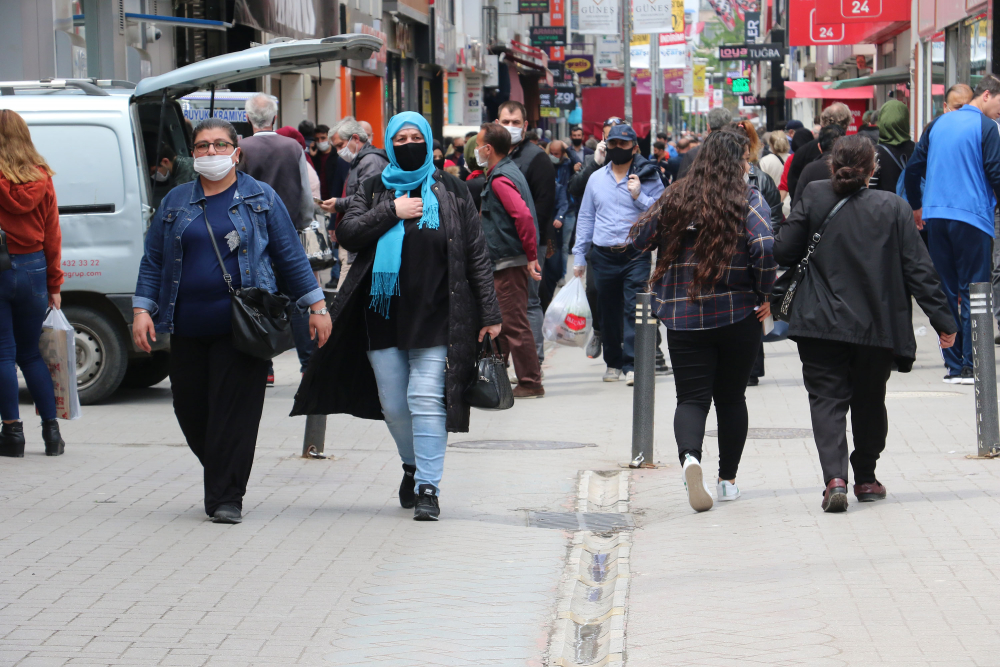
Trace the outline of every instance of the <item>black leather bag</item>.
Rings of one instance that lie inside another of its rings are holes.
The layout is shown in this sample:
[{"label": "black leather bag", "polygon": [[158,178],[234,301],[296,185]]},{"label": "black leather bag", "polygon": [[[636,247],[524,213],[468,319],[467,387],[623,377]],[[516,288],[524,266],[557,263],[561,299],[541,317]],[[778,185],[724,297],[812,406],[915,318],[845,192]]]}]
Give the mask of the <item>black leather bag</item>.
[{"label": "black leather bag", "polygon": [[488,333],[480,345],[479,358],[476,364],[476,378],[464,392],[464,399],[470,406],[486,410],[505,410],[514,406],[513,390],[508,377],[506,366],[498,346]]},{"label": "black leather bag", "polygon": [[771,314],[775,321],[790,322],[795,295],[806,275],[810,259],[814,253],[827,227],[832,219],[853,195],[853,192],[836,203],[817,230],[812,235],[809,241],[806,254],[795,267],[784,272],[775,282],[770,296]]},{"label": "black leather bag", "polygon": [[269,360],[293,347],[294,343],[290,319],[286,310],[289,303],[289,298],[279,293],[271,293],[256,287],[233,289],[231,276],[227,271],[210,224],[207,219],[207,212],[203,206],[206,227],[231,297],[231,316],[234,347],[241,352],[260,359]]},{"label": "black leather bag", "polygon": [[6,234],[0,229],[0,272],[12,269],[12,261],[8,250]]}]

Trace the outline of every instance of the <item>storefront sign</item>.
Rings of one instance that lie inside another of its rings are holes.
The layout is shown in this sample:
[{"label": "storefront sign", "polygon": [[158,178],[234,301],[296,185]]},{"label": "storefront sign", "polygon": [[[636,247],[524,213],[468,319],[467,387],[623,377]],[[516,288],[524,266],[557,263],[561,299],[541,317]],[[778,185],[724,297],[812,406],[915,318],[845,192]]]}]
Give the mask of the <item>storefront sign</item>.
[{"label": "storefront sign", "polygon": [[594,57],[591,55],[584,55],[574,54],[565,61],[565,65],[566,69],[577,74],[582,78],[590,78],[594,76]]},{"label": "storefront sign", "polygon": [[466,73],[466,102],[464,124],[471,126],[479,126],[483,121],[482,78],[480,74]]},{"label": "storefront sign", "polygon": [[744,34],[746,43],[755,43],[761,37],[760,22],[760,12],[745,12],[745,25]]},{"label": "storefront sign", "polygon": [[621,33],[619,10],[619,3],[614,0],[576,0],[579,29],[574,31],[583,34],[616,35]]},{"label": "storefront sign", "polygon": [[558,47],[550,47],[549,52],[549,56],[550,62],[553,61],[562,62],[565,58],[565,47],[560,46]]},{"label": "storefront sign", "polygon": [[620,57],[622,48],[621,43],[617,36],[609,35],[603,35],[598,39],[597,46],[597,53],[596,66],[601,69],[617,67]]},{"label": "storefront sign", "polygon": [[565,27],[540,26],[529,26],[530,41],[531,45],[542,48],[549,47],[562,47],[566,45],[566,31]]},{"label": "storefront sign", "polygon": [[555,84],[554,106],[564,110],[571,111],[576,108],[577,104],[576,97],[576,89],[575,84],[571,83],[559,83]]},{"label": "storefront sign", "polygon": [[756,62],[761,61],[783,60],[785,53],[785,49],[781,44],[770,44],[719,45],[719,60],[743,60]]},{"label": "storefront sign", "polygon": [[321,38],[335,33],[334,26],[323,26],[324,8],[326,3],[321,0],[236,0],[234,7],[234,22],[276,35],[298,39]]},{"label": "storefront sign", "polygon": [[565,0],[550,0],[550,26],[565,27]]},{"label": "storefront sign", "polygon": [[730,91],[735,95],[746,94],[750,94],[750,79],[745,77],[731,78],[727,77],[727,83],[730,87]]},{"label": "storefront sign", "polygon": [[819,0],[788,0],[789,25],[788,40],[789,46],[831,45],[842,44],[848,45],[864,43],[870,37],[890,26],[889,22],[842,23],[844,22],[831,23],[820,21],[817,16]]},{"label": "storefront sign", "polygon": [[816,3],[816,20],[821,23],[869,23],[873,21],[885,22],[900,21],[910,21],[911,5],[910,0],[824,0]]},{"label": "storefront sign", "polygon": [[762,101],[755,95],[741,95],[741,101],[744,106],[758,106],[762,104]]},{"label": "storefront sign", "polygon": [[[673,0],[630,0],[632,7],[633,32],[637,34],[656,34],[666,32],[673,32]],[[683,2],[681,6],[683,12]]]},{"label": "storefront sign", "polygon": [[518,14],[549,13],[549,4],[548,0],[518,0]]},{"label": "storefront sign", "polygon": [[433,109],[431,91],[430,81],[426,79],[422,79],[422,112],[425,116],[429,116],[433,113]]},{"label": "storefront sign", "polygon": [[540,116],[544,118],[560,118],[560,109],[553,107],[541,107],[539,111],[540,111]]}]

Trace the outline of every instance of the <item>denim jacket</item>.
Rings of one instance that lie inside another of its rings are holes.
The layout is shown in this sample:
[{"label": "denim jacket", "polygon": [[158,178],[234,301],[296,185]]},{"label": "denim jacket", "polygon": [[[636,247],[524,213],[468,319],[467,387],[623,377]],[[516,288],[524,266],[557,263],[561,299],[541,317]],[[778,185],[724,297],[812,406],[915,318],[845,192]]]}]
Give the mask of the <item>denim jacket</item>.
[{"label": "denim jacket", "polygon": [[[241,251],[238,256],[243,287],[258,287],[273,293],[279,291],[275,268],[281,277],[282,285],[301,309],[324,299],[285,207],[272,188],[242,172],[237,172],[237,187],[228,216],[239,236]],[[173,312],[181,278],[182,256],[182,237],[189,224],[201,216],[206,197],[199,178],[173,188],[162,201],[146,234],[144,255],[141,261],[133,306],[150,311],[157,333],[173,332]]]}]

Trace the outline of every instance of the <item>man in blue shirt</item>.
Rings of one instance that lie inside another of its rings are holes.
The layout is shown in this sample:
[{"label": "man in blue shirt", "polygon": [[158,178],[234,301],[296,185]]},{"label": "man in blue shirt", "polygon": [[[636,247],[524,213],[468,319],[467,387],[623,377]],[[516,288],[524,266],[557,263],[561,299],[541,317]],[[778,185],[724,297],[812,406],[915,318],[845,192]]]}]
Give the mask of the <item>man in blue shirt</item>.
[{"label": "man in blue shirt", "polygon": [[[956,320],[960,325],[954,347],[942,351],[948,371],[944,379],[946,383],[973,384],[969,284],[976,282],[990,282],[992,270],[992,243],[995,236],[994,222],[995,190],[1000,188],[1000,126],[996,120],[1000,115],[1000,78],[987,74],[975,89],[973,101],[959,109],[939,117],[926,129],[906,167],[904,181],[907,196],[918,228],[927,228],[929,251]],[[922,194],[920,180],[926,178]]]},{"label": "man in blue shirt", "polygon": [[646,250],[639,250],[628,241],[632,227],[641,214],[654,204],[665,188],[655,165],[637,154],[638,146],[636,133],[629,125],[619,124],[611,128],[606,140],[608,164],[596,171],[587,183],[577,218],[574,270],[575,276],[582,276],[587,266],[587,256],[590,251],[590,266],[598,293],[604,360],[608,367],[603,381],[616,382],[624,371],[627,382],[631,387],[634,377],[634,314],[636,294],[644,289],[651,273],[651,254]]}]

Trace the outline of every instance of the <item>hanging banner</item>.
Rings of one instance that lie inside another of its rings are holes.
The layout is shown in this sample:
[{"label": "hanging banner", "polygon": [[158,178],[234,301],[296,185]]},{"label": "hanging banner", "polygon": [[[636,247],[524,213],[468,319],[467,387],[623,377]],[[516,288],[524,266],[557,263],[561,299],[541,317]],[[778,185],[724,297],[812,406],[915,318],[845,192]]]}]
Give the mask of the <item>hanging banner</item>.
[{"label": "hanging banner", "polygon": [[911,3],[907,0],[826,0],[821,3],[816,3],[816,20],[821,23],[869,23],[873,21],[885,22],[904,21],[909,21],[911,14]]},{"label": "hanging banner", "polygon": [[751,44],[757,42],[761,35],[760,24],[760,12],[747,12],[745,15],[744,41]]},{"label": "hanging banner", "polygon": [[614,0],[576,0],[579,30],[573,30],[581,34],[616,35],[621,33],[619,10],[619,3]]},{"label": "hanging banner", "polygon": [[664,82],[663,90],[664,94],[684,94],[685,69],[680,69],[671,69],[663,70]]},{"label": "hanging banner", "polygon": [[650,65],[650,39],[648,34],[638,34],[632,36],[632,40],[630,46],[630,67],[633,69],[649,69]]},{"label": "hanging banner", "polygon": [[672,0],[672,25],[674,33],[683,33],[685,26],[685,4],[684,0]]},{"label": "hanging banner", "polygon": [[630,0],[632,11],[633,32],[637,34],[655,34],[667,32],[673,32],[673,0]]},{"label": "hanging banner", "polygon": [[716,14],[728,30],[733,30],[735,27],[735,18],[733,8],[729,0],[708,0]]},{"label": "hanging banner", "polygon": [[705,80],[706,66],[703,64],[695,64],[693,67],[693,90],[692,94],[696,97],[703,97],[705,93]]},{"label": "hanging banner", "polygon": [[466,104],[464,118],[464,125],[479,126],[483,121],[482,86],[482,78],[480,74],[466,72]]},{"label": "hanging banner", "polygon": [[596,67],[602,69],[617,67],[620,59],[622,47],[621,42],[616,35],[603,35],[598,38],[597,47]]},{"label": "hanging banner", "polygon": [[676,33],[661,34],[659,40],[659,56],[661,69],[668,69],[683,68],[685,65],[685,55],[687,50],[686,41],[683,32],[674,32]]}]

